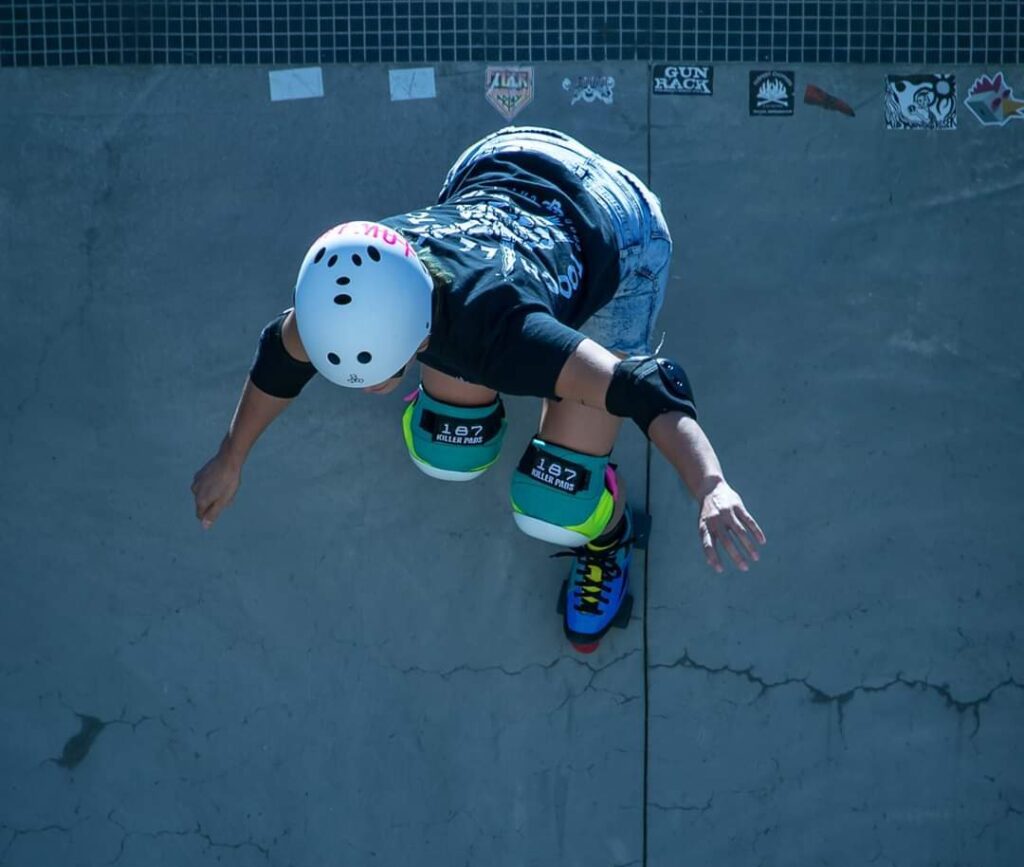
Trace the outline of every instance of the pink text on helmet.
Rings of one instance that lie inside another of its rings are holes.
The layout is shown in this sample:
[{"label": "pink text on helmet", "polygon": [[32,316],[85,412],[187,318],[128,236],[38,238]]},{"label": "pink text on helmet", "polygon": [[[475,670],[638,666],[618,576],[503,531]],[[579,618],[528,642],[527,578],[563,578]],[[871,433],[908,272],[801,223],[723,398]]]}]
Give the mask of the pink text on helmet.
[{"label": "pink text on helmet", "polygon": [[390,246],[396,246],[400,245],[404,247],[404,258],[414,256],[414,252],[408,242],[393,230],[376,223],[359,221],[354,221],[341,224],[323,234],[317,243],[322,242],[329,234],[344,235],[350,235],[354,234],[379,240]]}]

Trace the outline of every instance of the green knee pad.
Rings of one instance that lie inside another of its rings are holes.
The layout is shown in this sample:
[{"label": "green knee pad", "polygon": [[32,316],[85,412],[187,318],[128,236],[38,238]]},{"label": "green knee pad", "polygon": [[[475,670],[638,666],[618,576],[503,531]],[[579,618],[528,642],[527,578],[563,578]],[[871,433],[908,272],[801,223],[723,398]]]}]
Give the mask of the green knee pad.
[{"label": "green knee pad", "polygon": [[410,456],[418,468],[431,477],[452,481],[466,481],[476,478],[497,461],[507,426],[504,408],[500,396],[490,405],[479,407],[467,407],[448,404],[431,397],[420,384],[416,398],[407,407],[403,415],[403,427],[405,440]]},{"label": "green knee pad", "polygon": [[558,545],[577,547],[600,535],[614,513],[616,488],[615,473],[608,456],[587,455],[533,438],[512,477],[511,498],[516,523],[523,532],[538,539]]}]

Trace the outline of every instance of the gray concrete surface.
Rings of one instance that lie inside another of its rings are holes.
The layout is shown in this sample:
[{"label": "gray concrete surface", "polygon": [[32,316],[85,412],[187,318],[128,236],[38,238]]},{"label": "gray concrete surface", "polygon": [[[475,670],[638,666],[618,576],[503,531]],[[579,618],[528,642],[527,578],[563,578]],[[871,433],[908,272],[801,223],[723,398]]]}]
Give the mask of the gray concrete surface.
[{"label": "gray concrete surface", "polygon": [[[325,99],[271,104],[264,68],[5,70],[0,77],[0,356],[5,374],[0,651],[0,865],[640,865],[1019,865],[1024,859],[1022,583],[1015,559],[1020,521],[1021,350],[1024,123],[983,130],[961,106],[961,129],[951,133],[886,132],[882,119],[881,68],[797,67],[798,92],[810,80],[856,105],[854,119],[797,104],[793,118],[749,118],[746,66],[717,66],[714,98],[648,97],[645,66],[538,66],[538,97],[515,121],[558,126],[652,180],[678,244],[664,322],[666,349],[686,364],[727,475],[770,535],[763,561],[749,574],[714,575],[701,561],[693,505],[665,461],[629,429],[616,450],[637,504],[649,500],[655,527],[630,629],[613,633],[591,658],[566,647],[553,606],[564,563],[514,529],[506,504],[509,473],[536,423],[537,401],[512,399],[509,446],[496,469],[471,486],[428,480],[409,463],[399,431],[400,395],[368,398],[314,382],[255,448],[236,504],[207,535],[196,527],[187,486],[224,433],[262,324],[286,303],[301,254],[323,227],[350,217],[387,215],[429,203],[458,150],[504,121],[484,100],[480,66],[440,66],[436,101],[389,103],[386,67],[325,68]],[[616,76],[616,103],[569,106],[561,78],[590,72]],[[962,88],[982,70],[956,69]]]}]

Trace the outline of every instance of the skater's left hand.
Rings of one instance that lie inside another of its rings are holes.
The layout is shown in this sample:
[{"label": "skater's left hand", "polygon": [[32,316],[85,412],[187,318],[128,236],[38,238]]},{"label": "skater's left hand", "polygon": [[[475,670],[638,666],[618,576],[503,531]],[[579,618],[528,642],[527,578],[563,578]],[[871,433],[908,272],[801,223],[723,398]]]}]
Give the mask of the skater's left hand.
[{"label": "skater's left hand", "polygon": [[741,571],[748,571],[749,565],[744,559],[733,538],[737,539],[750,559],[756,562],[760,558],[754,540],[763,545],[766,541],[765,535],[754,519],[746,509],[740,496],[722,479],[702,498],[698,528],[705,556],[710,566],[720,573],[724,571],[715,543],[719,542]]}]

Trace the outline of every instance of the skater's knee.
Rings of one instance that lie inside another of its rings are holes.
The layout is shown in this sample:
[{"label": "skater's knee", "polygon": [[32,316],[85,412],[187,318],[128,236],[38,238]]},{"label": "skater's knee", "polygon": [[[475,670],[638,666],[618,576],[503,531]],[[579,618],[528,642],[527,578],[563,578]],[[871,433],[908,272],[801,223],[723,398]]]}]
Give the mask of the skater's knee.
[{"label": "skater's knee", "polygon": [[595,456],[578,452],[534,438],[526,450],[513,475],[511,485],[511,501],[517,526],[526,534],[553,544],[577,547],[600,535],[614,512],[617,485],[614,467],[609,461],[609,456]]},{"label": "skater's knee", "polygon": [[415,398],[407,407],[403,416],[403,430],[408,452],[415,465],[430,477],[452,481],[468,481],[479,476],[498,460],[507,425],[503,403],[499,396],[486,406],[461,406],[434,399],[421,385]]}]

